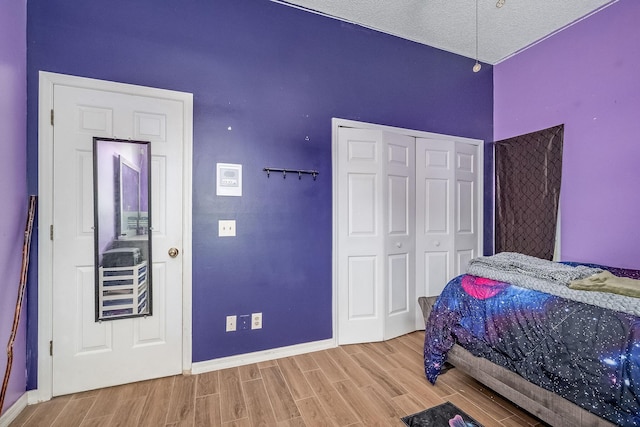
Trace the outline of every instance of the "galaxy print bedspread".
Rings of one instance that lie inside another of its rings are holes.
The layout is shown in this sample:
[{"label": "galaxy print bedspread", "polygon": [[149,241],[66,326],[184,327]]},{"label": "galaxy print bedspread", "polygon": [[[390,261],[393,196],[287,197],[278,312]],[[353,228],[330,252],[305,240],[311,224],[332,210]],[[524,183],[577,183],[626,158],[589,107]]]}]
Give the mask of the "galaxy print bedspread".
[{"label": "galaxy print bedspread", "polygon": [[476,356],[483,357],[520,375],[531,382],[551,391],[612,422],[624,426],[640,426],[640,317],[579,302],[501,282],[469,275],[462,275],[452,280],[445,288],[435,304],[426,326],[424,354],[426,377],[434,384],[450,349],[456,342]]}]

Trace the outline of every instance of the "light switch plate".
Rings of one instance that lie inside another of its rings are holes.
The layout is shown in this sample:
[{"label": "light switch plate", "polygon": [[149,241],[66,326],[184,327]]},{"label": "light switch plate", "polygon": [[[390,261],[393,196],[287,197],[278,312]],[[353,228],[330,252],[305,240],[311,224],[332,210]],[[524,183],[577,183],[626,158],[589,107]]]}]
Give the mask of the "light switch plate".
[{"label": "light switch plate", "polygon": [[236,221],[234,220],[219,220],[219,237],[232,237],[236,236]]}]

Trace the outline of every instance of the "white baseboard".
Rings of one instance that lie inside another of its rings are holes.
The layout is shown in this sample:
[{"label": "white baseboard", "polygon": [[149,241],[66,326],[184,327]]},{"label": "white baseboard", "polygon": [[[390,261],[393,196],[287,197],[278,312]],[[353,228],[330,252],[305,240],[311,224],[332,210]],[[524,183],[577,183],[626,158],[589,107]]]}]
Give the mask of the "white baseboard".
[{"label": "white baseboard", "polygon": [[50,396],[43,398],[40,394],[38,389],[34,389],[36,390],[31,390],[27,392],[28,396],[27,395],[28,399],[27,405],[31,405],[39,403],[50,400],[52,396]]},{"label": "white baseboard", "polygon": [[9,426],[10,423],[15,420],[18,416],[26,407],[28,403],[28,393],[26,392],[10,407],[0,417],[0,427],[4,427]]},{"label": "white baseboard", "polygon": [[256,352],[193,363],[191,370],[191,374],[197,374],[255,363],[303,354],[327,349],[336,347],[337,343],[335,339],[327,339],[329,340],[318,341]]}]

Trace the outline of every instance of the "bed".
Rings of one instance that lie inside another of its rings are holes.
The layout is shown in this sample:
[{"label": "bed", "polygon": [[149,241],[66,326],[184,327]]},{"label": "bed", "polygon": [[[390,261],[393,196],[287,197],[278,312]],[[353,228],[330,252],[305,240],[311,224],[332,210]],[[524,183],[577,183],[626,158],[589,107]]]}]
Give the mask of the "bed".
[{"label": "bed", "polygon": [[[532,273],[521,269],[520,260],[530,258],[517,254],[499,254],[492,257],[480,257],[477,262],[470,263],[469,274],[458,276],[449,282],[439,297],[420,297],[419,301],[425,320],[425,375],[434,384],[446,361],[453,365],[542,420],[554,426],[640,426],[640,298],[630,297],[617,290],[606,292],[571,289],[577,284],[602,272],[627,279],[625,285],[636,284],[640,276],[640,271],[571,263],[552,263],[535,259],[533,271],[543,266],[541,272]],[[516,267],[507,272],[483,265],[487,260],[510,264],[513,257],[517,260]],[[546,272],[547,264],[561,273]]]}]

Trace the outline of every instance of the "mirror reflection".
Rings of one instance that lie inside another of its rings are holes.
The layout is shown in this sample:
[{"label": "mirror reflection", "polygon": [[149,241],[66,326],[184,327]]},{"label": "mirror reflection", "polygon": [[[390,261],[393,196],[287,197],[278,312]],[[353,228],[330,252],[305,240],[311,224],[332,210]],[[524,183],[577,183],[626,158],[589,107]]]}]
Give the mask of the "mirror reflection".
[{"label": "mirror reflection", "polygon": [[93,139],[94,181],[94,225],[96,278],[95,283],[96,321],[151,315],[151,235],[149,230],[150,218],[150,142],[97,138]]}]

